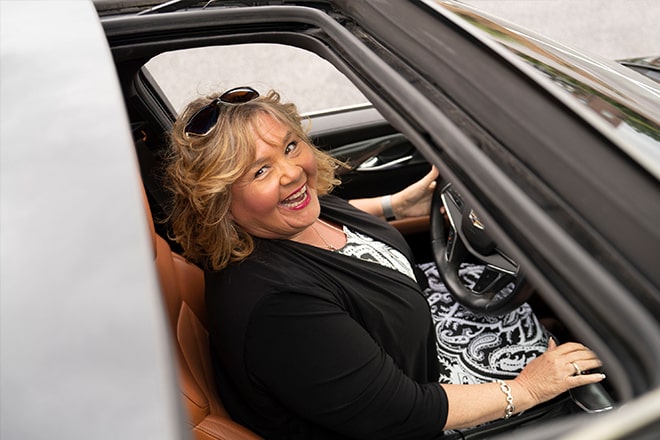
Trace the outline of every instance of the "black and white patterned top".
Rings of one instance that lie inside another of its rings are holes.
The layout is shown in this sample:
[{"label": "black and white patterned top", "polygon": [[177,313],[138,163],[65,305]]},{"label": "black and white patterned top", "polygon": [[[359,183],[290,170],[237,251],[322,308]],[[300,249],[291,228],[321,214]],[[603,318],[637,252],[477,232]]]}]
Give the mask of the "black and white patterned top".
[{"label": "black and white patterned top", "polygon": [[398,271],[415,280],[414,270],[404,255],[400,252],[384,243],[350,229],[344,225],[343,230],[347,238],[347,243],[343,248],[336,250],[341,254],[361,259],[361,260],[373,262]]},{"label": "black and white patterned top", "polygon": [[[434,262],[418,266],[424,271],[430,286],[424,293],[431,308],[431,312],[436,330],[438,357],[441,369],[440,383],[478,383],[491,382],[494,378],[511,379],[518,375],[527,363],[544,352],[548,342],[548,334],[538,321],[528,304],[503,316],[493,317],[476,315],[459,305],[447,290],[440,278]],[[398,271],[416,280],[413,269],[408,261],[402,253],[382,242],[343,226],[347,239],[346,245],[335,252],[378,264]],[[483,269],[483,266],[465,264],[458,273],[467,285],[473,285]]]}]

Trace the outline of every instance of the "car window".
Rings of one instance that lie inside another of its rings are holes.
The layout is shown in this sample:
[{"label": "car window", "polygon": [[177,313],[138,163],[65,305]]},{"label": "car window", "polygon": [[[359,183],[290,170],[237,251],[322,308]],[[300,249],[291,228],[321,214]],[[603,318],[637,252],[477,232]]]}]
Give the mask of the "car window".
[{"label": "car window", "polygon": [[181,111],[186,104],[195,98],[234,87],[247,85],[255,88],[262,94],[273,88],[279,92],[284,100],[296,103],[300,112],[306,114],[365,104],[369,102],[356,87],[340,72],[328,62],[312,52],[294,47],[276,44],[245,44],[230,46],[215,46],[174,51],[161,54],[148,62],[146,68],[158,84],[176,111]]}]

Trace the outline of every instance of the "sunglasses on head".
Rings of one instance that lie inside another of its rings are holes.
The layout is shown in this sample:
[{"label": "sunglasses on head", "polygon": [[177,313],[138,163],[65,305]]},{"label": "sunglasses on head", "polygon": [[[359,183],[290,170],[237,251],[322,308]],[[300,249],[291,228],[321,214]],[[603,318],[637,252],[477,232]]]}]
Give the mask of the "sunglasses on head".
[{"label": "sunglasses on head", "polygon": [[188,136],[206,136],[214,127],[218,121],[220,113],[220,104],[242,104],[257,98],[260,94],[250,87],[239,87],[228,90],[192,115],[185,126],[184,133]]}]

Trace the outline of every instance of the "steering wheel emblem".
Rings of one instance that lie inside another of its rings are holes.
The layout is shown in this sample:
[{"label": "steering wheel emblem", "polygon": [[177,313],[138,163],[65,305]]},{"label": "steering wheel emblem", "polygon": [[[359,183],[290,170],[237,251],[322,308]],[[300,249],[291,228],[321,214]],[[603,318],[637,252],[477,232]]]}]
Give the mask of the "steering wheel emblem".
[{"label": "steering wheel emblem", "polygon": [[475,210],[470,210],[469,217],[470,220],[473,226],[481,230],[484,230],[485,228],[478,217],[474,211]]}]

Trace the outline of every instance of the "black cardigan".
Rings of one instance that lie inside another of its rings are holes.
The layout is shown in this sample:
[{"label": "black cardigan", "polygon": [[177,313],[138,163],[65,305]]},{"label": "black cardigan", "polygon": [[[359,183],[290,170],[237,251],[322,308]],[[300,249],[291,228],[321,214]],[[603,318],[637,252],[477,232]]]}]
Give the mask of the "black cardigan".
[{"label": "black cardigan", "polygon": [[[246,260],[221,271],[206,273],[206,300],[215,373],[224,404],[234,419],[267,438],[308,439],[353,438],[376,439],[425,439],[441,435],[447,414],[447,398],[438,382],[438,364],[430,312],[419,286],[408,276],[380,265],[288,240],[257,240],[255,252]],[[333,196],[321,197],[321,217],[338,222],[397,248],[412,262],[412,254],[403,237],[385,222],[354,208],[346,202]]]}]

